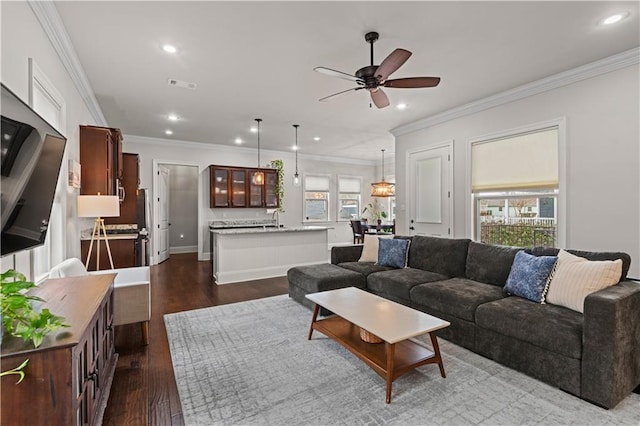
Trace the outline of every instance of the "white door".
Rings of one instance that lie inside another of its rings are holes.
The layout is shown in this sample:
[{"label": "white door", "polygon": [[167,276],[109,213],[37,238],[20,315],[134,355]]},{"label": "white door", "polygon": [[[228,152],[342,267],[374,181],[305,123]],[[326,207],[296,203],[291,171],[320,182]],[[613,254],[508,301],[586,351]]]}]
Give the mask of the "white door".
[{"label": "white door", "polygon": [[162,165],[158,165],[158,182],[156,200],[158,211],[158,229],[157,262],[160,263],[169,258],[169,228],[170,224],[169,211],[169,186],[170,170],[166,167]]},{"label": "white door", "polygon": [[409,207],[408,214],[410,235],[425,235],[443,237],[453,237],[452,220],[453,209],[452,204],[452,161],[453,142],[442,146],[426,149],[413,151],[408,153],[408,201]]}]

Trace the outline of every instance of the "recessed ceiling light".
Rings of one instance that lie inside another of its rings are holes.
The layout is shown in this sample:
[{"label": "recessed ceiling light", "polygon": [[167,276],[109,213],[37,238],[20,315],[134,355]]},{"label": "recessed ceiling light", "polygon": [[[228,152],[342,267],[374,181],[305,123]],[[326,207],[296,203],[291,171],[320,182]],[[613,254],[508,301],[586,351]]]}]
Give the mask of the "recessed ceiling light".
[{"label": "recessed ceiling light", "polygon": [[293,147],[292,145],[292,150],[296,151],[297,149],[298,151],[298,147],[294,145]]},{"label": "recessed ceiling light", "polygon": [[407,108],[407,104],[405,103],[400,103],[396,105],[396,108],[399,110],[403,110]]},{"label": "recessed ceiling light", "polygon": [[626,18],[629,14],[628,12],[621,12],[610,16],[606,18],[601,21],[601,25],[611,25],[619,22]]},{"label": "recessed ceiling light", "polygon": [[237,138],[233,141],[237,144],[242,144],[243,142],[241,138]]},{"label": "recessed ceiling light", "polygon": [[181,118],[177,115],[175,114],[169,114],[167,118],[169,119],[167,120],[173,121],[177,121]]},{"label": "recessed ceiling light", "polygon": [[321,138],[317,136],[312,139],[315,141],[319,141],[320,139]]},{"label": "recessed ceiling light", "polygon": [[249,132],[256,133],[257,131],[257,127],[253,127],[253,125],[249,130],[251,131]]},{"label": "recessed ceiling light", "polygon": [[168,53],[175,53],[177,52],[177,48],[175,46],[168,44],[164,44],[162,47],[163,50]]},{"label": "recessed ceiling light", "polygon": [[173,133],[173,131],[171,130],[165,130],[165,134],[168,135],[172,135]]}]

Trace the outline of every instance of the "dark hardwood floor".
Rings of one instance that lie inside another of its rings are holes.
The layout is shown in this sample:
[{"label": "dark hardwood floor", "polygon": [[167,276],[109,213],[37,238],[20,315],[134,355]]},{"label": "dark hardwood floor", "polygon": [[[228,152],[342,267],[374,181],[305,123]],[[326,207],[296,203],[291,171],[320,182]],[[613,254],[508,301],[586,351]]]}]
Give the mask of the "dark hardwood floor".
[{"label": "dark hardwood floor", "polygon": [[210,262],[198,262],[196,253],[172,255],[166,262],[151,267],[151,292],[152,316],[149,328],[149,346],[142,345],[141,327],[136,324],[116,327],[116,348],[119,358],[104,418],[104,425],[183,425],[183,421],[180,403],[174,376],[163,316],[165,314],[273,296],[287,293],[287,279],[283,277],[217,286],[212,282]]}]

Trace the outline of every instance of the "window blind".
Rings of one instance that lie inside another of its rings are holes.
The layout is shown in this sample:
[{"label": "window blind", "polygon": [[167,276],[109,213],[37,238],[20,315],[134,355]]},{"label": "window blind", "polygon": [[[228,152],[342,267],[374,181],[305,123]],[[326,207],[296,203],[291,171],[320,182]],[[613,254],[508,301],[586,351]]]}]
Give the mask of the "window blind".
[{"label": "window blind", "polygon": [[338,182],[338,191],[341,193],[361,193],[361,178],[357,177],[346,177],[340,176]]},{"label": "window blind", "polygon": [[305,191],[330,191],[330,177],[321,175],[305,175],[305,180],[304,185]]},{"label": "window blind", "polygon": [[472,192],[493,191],[506,191],[522,189],[554,188],[558,187],[558,131],[555,127],[549,129],[496,140],[473,143],[471,147],[471,160]]}]

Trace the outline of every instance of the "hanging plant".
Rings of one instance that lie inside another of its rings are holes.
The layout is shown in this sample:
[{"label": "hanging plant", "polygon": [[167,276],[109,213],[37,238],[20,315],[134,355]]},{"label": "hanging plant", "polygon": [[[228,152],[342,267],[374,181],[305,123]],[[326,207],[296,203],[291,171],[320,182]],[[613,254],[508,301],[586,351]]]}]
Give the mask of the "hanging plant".
[{"label": "hanging plant", "polygon": [[284,213],[284,179],[284,166],[283,161],[278,159],[279,160],[272,160],[270,163],[271,167],[277,169],[277,175],[276,192],[278,197],[279,203],[278,212]]},{"label": "hanging plant", "polygon": [[18,384],[22,382],[25,376],[25,372],[22,370],[25,368],[29,361],[29,359],[26,359],[22,364],[15,368],[10,370],[5,371],[0,373],[0,377],[4,376],[13,375],[17,375],[19,380],[15,383]]}]

